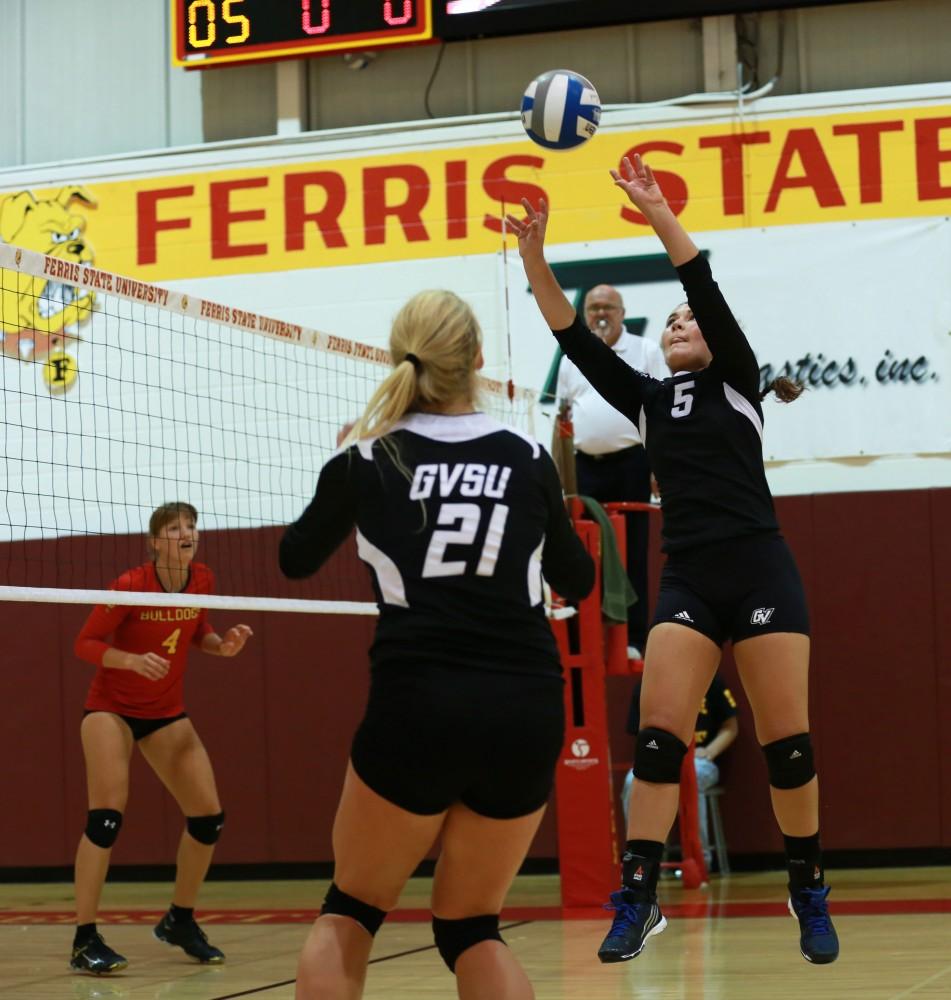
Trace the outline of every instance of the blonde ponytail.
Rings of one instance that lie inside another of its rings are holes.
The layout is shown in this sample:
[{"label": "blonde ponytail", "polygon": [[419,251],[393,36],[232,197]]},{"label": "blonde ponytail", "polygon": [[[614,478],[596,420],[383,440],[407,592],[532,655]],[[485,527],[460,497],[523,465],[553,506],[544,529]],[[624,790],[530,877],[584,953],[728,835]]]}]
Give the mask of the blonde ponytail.
[{"label": "blonde ponytail", "polygon": [[374,392],[362,416],[358,419],[347,437],[348,441],[385,436],[407,413],[423,409],[435,412],[459,401],[475,404],[476,395],[476,362],[481,346],[481,331],[469,305],[451,291],[436,290],[419,292],[402,307],[394,320],[390,340],[390,350],[395,368]]}]

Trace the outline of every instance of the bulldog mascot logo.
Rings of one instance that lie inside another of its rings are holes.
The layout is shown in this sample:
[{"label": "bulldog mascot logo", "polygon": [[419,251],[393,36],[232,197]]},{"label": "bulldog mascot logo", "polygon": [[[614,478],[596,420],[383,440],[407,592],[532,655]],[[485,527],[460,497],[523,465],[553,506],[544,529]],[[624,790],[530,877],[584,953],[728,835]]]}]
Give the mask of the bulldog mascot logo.
[{"label": "bulldog mascot logo", "polygon": [[[2,355],[26,362],[46,361],[49,374],[44,370],[45,379],[52,390],[68,388],[75,378],[75,362],[62,350],[70,338],[76,339],[75,328],[92,313],[94,294],[46,278],[9,273],[0,287],[0,332],[2,336]],[[28,190],[0,199],[0,240],[9,244],[49,255],[78,264],[90,264],[94,259],[94,249],[85,237],[86,218],[70,210],[75,201],[93,208],[97,202],[82,186],[66,186],[52,199],[37,200]]]}]

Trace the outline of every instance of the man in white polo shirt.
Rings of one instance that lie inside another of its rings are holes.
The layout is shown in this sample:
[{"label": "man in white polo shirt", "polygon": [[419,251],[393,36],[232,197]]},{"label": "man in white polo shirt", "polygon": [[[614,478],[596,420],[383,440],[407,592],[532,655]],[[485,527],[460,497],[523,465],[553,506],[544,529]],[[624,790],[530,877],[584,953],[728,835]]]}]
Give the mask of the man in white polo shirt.
[{"label": "man in white polo shirt", "polygon": [[[648,502],[651,494],[650,471],[645,450],[636,426],[603,399],[567,357],[563,357],[558,371],[557,394],[559,404],[570,403],[573,427],[578,488],[580,494],[590,496],[601,502],[631,501]],[[624,306],[620,293],[611,285],[597,285],[584,298],[584,318],[587,325],[631,367],[659,379],[670,376],[660,348],[654,341],[628,333],[623,326]],[[628,631],[628,657],[639,660],[646,641],[647,617],[647,559],[648,515],[626,514],[628,542],[627,571],[639,600],[629,608]]]}]

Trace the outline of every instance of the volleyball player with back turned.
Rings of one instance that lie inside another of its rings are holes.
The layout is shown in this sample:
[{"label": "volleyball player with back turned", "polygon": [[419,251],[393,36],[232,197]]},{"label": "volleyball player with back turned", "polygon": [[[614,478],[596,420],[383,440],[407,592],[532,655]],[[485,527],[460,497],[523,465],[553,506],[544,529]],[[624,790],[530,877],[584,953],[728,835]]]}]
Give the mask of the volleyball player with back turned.
[{"label": "volleyball player with back turned", "polygon": [[482,364],[480,329],[469,306],[450,291],[421,292],[400,309],[389,340],[395,369],[381,385],[344,446],[322,467],[313,501],[281,540],[280,563],[285,575],[302,578],[318,570],[356,525],[358,552],[371,569],[380,615],[370,655],[371,683],[366,713],[357,731],[333,828],[334,880],[299,960],[297,1000],[356,1000],[362,993],[373,937],[409,878],[438,836],[442,841],[432,889],[433,934],[442,958],[456,976],[460,997],[531,1000],[532,986],[499,935],[499,911],[543,816],[564,734],[563,684],[557,649],[544,613],[543,574],[565,598],[582,597],[593,587],[594,566],[570,525],[553,461],[537,442],[476,411],[476,371]]},{"label": "volleyball player with back turned", "polygon": [[[677,269],[688,298],[669,315],[660,343],[673,376],[660,381],[631,369],[585,327],[564,295],[543,255],[548,206],[523,203],[528,216],[506,220],[519,237],[519,249],[537,304],[565,352],[602,396],[638,426],[663,497],[663,549],[668,554],[646,652],[631,802],[621,890],[610,895],[615,920],[598,953],[602,962],[623,961],[638,956],[648,938],[667,926],[655,897],[662,851],[678,806],[680,772],[699,706],[719,664],[722,643],[731,638],[740,678],[753,710],[756,732],[766,758],[773,809],[785,841],[791,911],[799,918],[801,954],[812,963],[829,963],[838,956],[838,940],[829,916],[818,832],[818,786],[808,725],[809,620],[801,579],[777,524],[763,466],[759,368],[751,348],[712,277],[708,264],[670,209],[649,167],[636,157],[611,176],[654,229]],[[789,402],[802,388],[779,378],[767,388]]]}]

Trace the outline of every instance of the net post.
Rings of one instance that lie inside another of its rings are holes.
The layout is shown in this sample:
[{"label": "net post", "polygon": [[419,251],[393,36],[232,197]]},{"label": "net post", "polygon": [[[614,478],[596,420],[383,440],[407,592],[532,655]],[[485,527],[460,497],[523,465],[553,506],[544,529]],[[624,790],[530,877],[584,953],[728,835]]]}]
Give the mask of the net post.
[{"label": "net post", "polygon": [[[698,793],[694,760],[694,744],[692,740],[682,763],[678,812],[681,846],[681,862],[664,862],[664,867],[677,868],[682,871],[682,883],[685,888],[696,888],[710,880],[704,861],[699,826]],[[611,674],[640,673],[643,669],[643,661],[628,661],[626,655],[626,626],[605,626],[607,672]],[[611,502],[604,505],[616,534],[619,551],[627,553],[627,541],[625,512],[641,512],[658,513],[660,509],[657,505],[638,502]]]},{"label": "net post", "polygon": [[592,594],[579,603],[576,618],[552,623],[565,671],[566,730],[563,750],[556,769],[557,820],[562,907],[569,908],[599,906],[617,886],[619,862],[606,704],[603,628],[601,618],[600,581],[600,530],[595,522],[576,520],[575,529],[595,561],[596,577]]},{"label": "net post", "polygon": [[[618,623],[605,621],[603,626],[605,639],[605,670],[608,675],[624,675],[639,674],[643,668],[643,660],[629,660],[627,655],[628,641],[628,626],[626,621]],[[627,543],[626,520],[623,513],[617,510],[618,504],[609,503],[604,505],[615,536],[618,552],[627,553]]]},{"label": "net post", "polygon": [[699,826],[698,789],[694,759],[695,741],[691,740],[688,750],[683,759],[681,771],[679,810],[678,816],[680,829],[682,860],[678,866],[682,872],[682,885],[689,889],[697,888],[708,882],[709,878],[703,855]]}]

